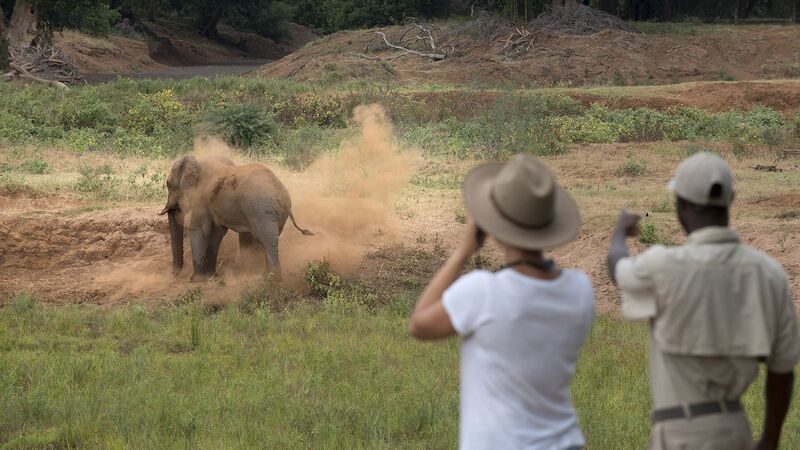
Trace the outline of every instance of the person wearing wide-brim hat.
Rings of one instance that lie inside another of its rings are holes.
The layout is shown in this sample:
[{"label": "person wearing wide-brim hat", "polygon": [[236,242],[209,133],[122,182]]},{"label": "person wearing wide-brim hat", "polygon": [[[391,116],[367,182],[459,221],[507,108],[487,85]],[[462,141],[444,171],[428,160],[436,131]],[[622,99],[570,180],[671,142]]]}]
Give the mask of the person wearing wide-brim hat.
[{"label": "person wearing wide-brim hat", "polygon": [[[580,227],[580,216],[576,203],[556,182],[551,172],[541,160],[531,156],[517,155],[508,162],[482,165],[469,173],[465,180],[464,195],[469,217],[463,238],[452,255],[420,296],[409,325],[409,333],[420,339],[440,339],[457,334],[461,336],[460,445],[461,449],[569,449],[583,447],[584,441],[569,394],[569,385],[578,355],[594,320],[594,297],[589,276],[579,271],[559,268],[553,261],[544,258],[543,252],[563,245],[577,238]],[[493,237],[505,254],[506,266],[497,272],[479,270],[460,276],[466,262],[481,246],[486,235]]]},{"label": "person wearing wide-brim hat", "polygon": [[800,338],[789,281],[782,267],[768,256],[743,244],[737,232],[729,226],[729,210],[734,200],[734,177],[727,163],[715,154],[704,152],[691,156],[680,164],[668,188],[675,196],[676,216],[688,236],[684,245],[673,247],[655,246],[632,258],[626,248],[626,237],[637,237],[639,216],[623,210],[612,236],[608,257],[609,274],[621,292],[623,317],[628,320],[647,320],[651,326],[648,342],[649,371],[653,409],[649,448],[653,450],[684,449],[729,450],[751,450],[754,446],[749,423],[740,398],[757,377],[760,363],[766,364],[766,410],[763,433],[756,449],[775,449],[779,447],[781,429],[791,401],[795,367],[800,361]]}]

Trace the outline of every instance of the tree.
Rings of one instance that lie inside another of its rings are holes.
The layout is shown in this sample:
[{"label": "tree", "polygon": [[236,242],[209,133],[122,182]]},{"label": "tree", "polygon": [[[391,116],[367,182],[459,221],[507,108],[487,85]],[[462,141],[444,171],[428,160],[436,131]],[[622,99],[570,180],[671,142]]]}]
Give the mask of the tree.
[{"label": "tree", "polygon": [[6,34],[6,38],[10,52],[23,50],[31,46],[32,42],[36,38],[38,31],[39,5],[31,4],[23,0],[18,0],[14,6]]},{"label": "tree", "polygon": [[6,38],[6,34],[5,15],[1,4],[0,6],[0,41],[4,41]]},{"label": "tree", "polygon": [[577,6],[577,0],[553,0],[552,5],[553,8],[562,7],[573,7]]},{"label": "tree", "polygon": [[619,1],[615,0],[600,0],[598,4],[599,9],[610,14],[615,15],[617,14],[618,6]]}]

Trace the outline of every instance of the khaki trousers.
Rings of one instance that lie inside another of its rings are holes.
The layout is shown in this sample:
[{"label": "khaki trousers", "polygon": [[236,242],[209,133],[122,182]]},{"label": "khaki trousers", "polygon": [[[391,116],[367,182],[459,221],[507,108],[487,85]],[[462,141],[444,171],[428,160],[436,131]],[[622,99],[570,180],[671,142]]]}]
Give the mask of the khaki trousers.
[{"label": "khaki trousers", "polygon": [[748,420],[743,412],[714,414],[686,419],[677,419],[664,421],[654,424],[651,432],[649,450],[752,450],[754,446]]}]

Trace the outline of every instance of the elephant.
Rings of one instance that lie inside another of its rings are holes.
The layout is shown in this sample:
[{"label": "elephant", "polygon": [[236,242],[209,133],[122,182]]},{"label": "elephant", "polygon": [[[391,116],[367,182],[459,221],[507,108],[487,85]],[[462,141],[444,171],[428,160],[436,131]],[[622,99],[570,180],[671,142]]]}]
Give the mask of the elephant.
[{"label": "elephant", "polygon": [[314,235],[311,231],[298,227],[291,209],[291,199],[287,190],[275,174],[262,164],[256,163],[238,166],[224,157],[199,158],[190,155],[175,161],[166,180],[168,195],[167,203],[160,215],[168,214],[172,254],[173,272],[178,275],[183,267],[183,237],[185,215],[189,215],[188,226],[194,272],[190,282],[203,282],[215,274],[218,252],[223,238],[229,229],[238,232],[240,248],[245,249],[260,243],[264,250],[268,272],[280,280],[281,268],[278,252],[279,237],[288,218],[303,235]]}]

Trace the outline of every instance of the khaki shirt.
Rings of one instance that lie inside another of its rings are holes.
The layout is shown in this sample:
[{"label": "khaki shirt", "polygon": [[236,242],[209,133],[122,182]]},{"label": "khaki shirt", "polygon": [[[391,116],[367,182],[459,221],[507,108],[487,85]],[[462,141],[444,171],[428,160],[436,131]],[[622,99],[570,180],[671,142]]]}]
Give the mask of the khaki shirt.
[{"label": "khaki shirt", "polygon": [[733,229],[722,227],[706,227],[691,234],[683,246],[671,248],[656,246],[637,256],[621,260],[614,270],[622,295],[624,317],[629,320],[651,319],[649,343],[649,368],[655,409],[703,401],[739,398],[758,374],[758,362],[765,361],[770,371],[780,373],[790,372],[800,360],[800,336],[787,276],[779,264],[767,256],[742,244],[737,233]]}]

